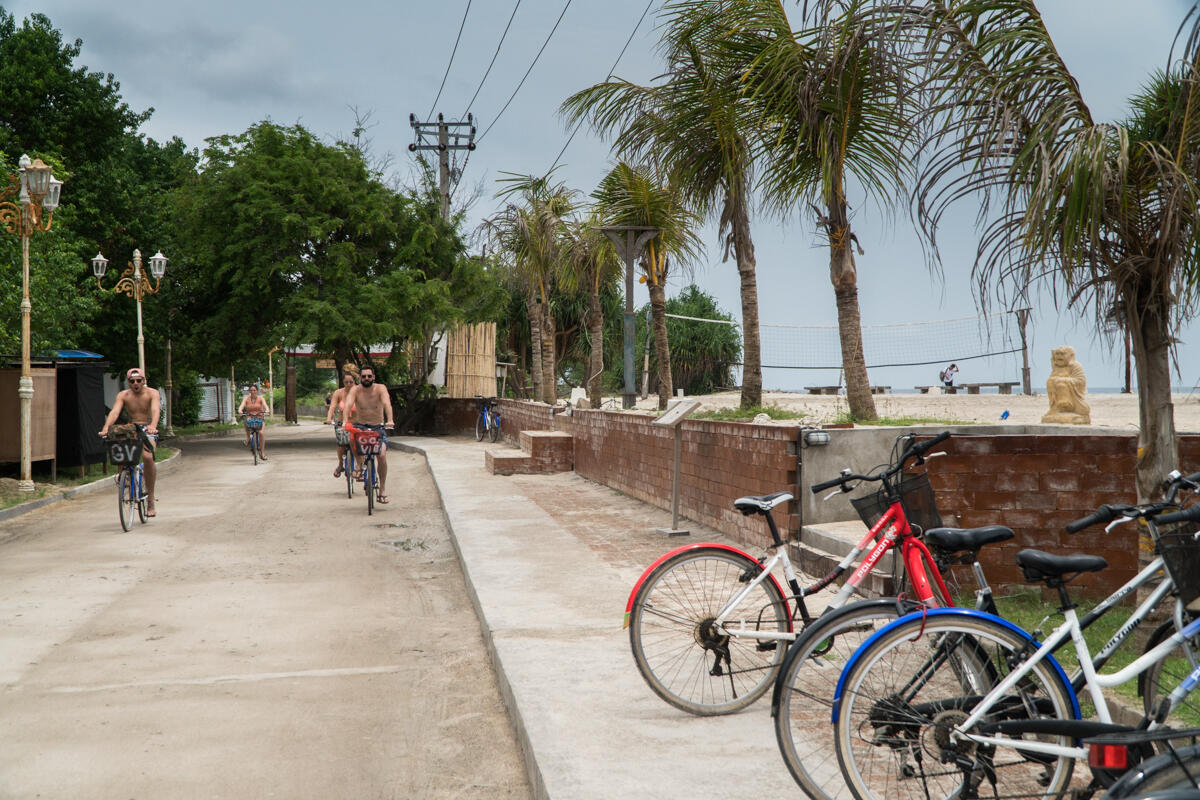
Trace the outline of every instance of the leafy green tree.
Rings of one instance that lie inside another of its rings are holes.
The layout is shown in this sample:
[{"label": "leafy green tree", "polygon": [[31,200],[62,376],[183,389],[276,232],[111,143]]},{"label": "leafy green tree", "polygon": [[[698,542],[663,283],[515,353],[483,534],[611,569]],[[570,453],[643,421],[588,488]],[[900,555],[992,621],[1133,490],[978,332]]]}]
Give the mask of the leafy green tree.
[{"label": "leafy green tree", "polygon": [[[683,289],[677,296],[666,300],[666,313],[676,316],[667,318],[673,385],[691,395],[710,393],[733,385],[733,366],[741,361],[741,345],[736,325],[713,322],[700,322],[696,320],[721,320],[732,322],[731,316],[720,309],[713,297],[692,284]],[[682,319],[677,317],[690,317],[694,319]]]},{"label": "leafy green tree", "polygon": [[758,121],[747,115],[740,97],[742,77],[747,67],[721,53],[719,36],[714,38],[710,15],[724,13],[725,0],[668,5],[661,48],[667,61],[665,75],[646,87],[615,78],[573,94],[561,106],[570,120],[587,119],[595,129],[615,136],[614,148],[621,157],[637,161],[652,161],[702,217],[716,217],[725,261],[732,251],[739,272],[745,348],[741,405],[747,407],[761,405],[762,380],[755,253],[749,224],[754,165],[751,135]]},{"label": "leafy green tree", "polygon": [[604,317],[602,295],[606,292],[613,293],[622,273],[622,266],[610,242],[600,229],[600,219],[593,214],[583,219],[575,219],[566,224],[562,233],[566,254],[565,285],[572,287],[581,287],[586,290],[588,302],[586,317],[588,333],[588,363],[585,383],[592,408],[600,408],[602,401],[602,382],[604,370],[604,349],[603,345]]}]

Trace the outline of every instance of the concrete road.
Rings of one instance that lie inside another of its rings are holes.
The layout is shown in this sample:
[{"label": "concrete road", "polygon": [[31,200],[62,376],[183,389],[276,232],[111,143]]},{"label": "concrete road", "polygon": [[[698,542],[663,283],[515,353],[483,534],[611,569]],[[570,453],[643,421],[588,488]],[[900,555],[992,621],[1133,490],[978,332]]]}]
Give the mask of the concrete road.
[{"label": "concrete road", "polygon": [[252,466],[239,436],[186,443],[179,464],[159,479],[159,517],[124,534],[119,526],[114,489],[98,491],[0,524],[0,794],[1,798],[527,798],[531,792],[423,457],[395,451],[390,455],[389,504],[369,518],[362,493],[347,501],[344,482],[331,478],[334,457],[330,429],[312,424],[270,428],[269,463]]}]

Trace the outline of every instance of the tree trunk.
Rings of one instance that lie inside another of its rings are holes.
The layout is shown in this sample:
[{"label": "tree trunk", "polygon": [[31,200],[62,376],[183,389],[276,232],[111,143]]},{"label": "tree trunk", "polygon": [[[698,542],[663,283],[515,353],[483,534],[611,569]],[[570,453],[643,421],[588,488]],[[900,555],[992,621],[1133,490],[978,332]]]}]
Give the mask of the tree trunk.
[{"label": "tree trunk", "polygon": [[543,329],[542,312],[542,305],[532,292],[528,299],[527,306],[529,311],[531,364],[530,373],[533,397],[537,401],[543,401],[542,385],[544,374],[542,364],[542,333]]},{"label": "tree trunk", "polygon": [[1178,468],[1179,462],[1171,393],[1169,316],[1165,308],[1142,309],[1140,321],[1131,319],[1132,347],[1135,358],[1139,403],[1139,433],[1136,478],[1139,503],[1151,502],[1162,498],[1161,484],[1170,471]]},{"label": "tree trunk", "polygon": [[589,299],[588,325],[590,337],[590,351],[587,382],[586,386],[591,408],[596,409],[600,408],[602,403],[603,341],[603,315],[598,292],[592,292]]},{"label": "tree trunk", "polygon": [[838,314],[840,345],[850,413],[853,420],[874,420],[878,418],[869,384],[862,341],[861,318],[857,290],[857,275],[845,202],[839,202],[829,206],[830,219],[827,223],[830,239],[830,275],[834,290]]},{"label": "tree trunk", "polygon": [[659,400],[658,407],[661,411],[666,408],[668,401],[674,394],[671,374],[669,345],[667,337],[665,310],[665,291],[662,285],[648,284],[651,305],[657,365],[657,373]]},{"label": "tree trunk", "polygon": [[555,320],[548,304],[543,304],[541,345],[542,349],[542,364],[543,376],[542,380],[543,402],[552,405],[556,404],[558,399],[557,387],[556,362]]},{"label": "tree trunk", "polygon": [[755,252],[750,232],[748,216],[743,206],[734,212],[731,225],[733,230],[735,256],[740,279],[742,315],[743,349],[742,387],[740,404],[743,409],[762,405],[762,374],[757,293]]}]

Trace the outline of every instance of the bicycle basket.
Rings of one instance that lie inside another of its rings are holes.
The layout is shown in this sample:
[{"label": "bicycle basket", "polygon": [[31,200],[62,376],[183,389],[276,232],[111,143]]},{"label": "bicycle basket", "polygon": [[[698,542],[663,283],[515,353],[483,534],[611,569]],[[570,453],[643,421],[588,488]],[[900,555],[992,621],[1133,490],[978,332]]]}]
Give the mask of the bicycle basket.
[{"label": "bicycle basket", "polygon": [[377,455],[381,453],[383,448],[383,440],[381,434],[377,431],[356,428],[352,430],[352,435],[358,452],[363,455]]},{"label": "bicycle basket", "polygon": [[132,438],[124,435],[114,436],[110,433],[105,439],[108,458],[110,463],[117,466],[125,466],[142,461],[143,444],[138,440],[135,432]]},{"label": "bicycle basket", "polygon": [[246,427],[256,430],[261,429],[264,423],[264,419],[257,417],[248,417],[245,418],[245,423]]},{"label": "bicycle basket", "polygon": [[339,445],[346,445],[350,443],[350,434],[343,427],[339,426],[334,429],[336,443]]},{"label": "bicycle basket", "polygon": [[1160,531],[1156,548],[1164,560],[1166,568],[1174,583],[1185,606],[1191,606],[1200,596],[1200,544],[1194,537],[1200,527],[1197,523],[1190,522],[1168,527],[1168,532]]},{"label": "bicycle basket", "polygon": [[[900,484],[901,503],[909,523],[915,533],[921,533],[932,528],[941,527],[943,523],[935,501],[935,496],[926,472],[905,476]],[[865,524],[870,528],[885,514],[889,504],[886,495],[882,489],[869,495],[852,499],[851,503]]]}]

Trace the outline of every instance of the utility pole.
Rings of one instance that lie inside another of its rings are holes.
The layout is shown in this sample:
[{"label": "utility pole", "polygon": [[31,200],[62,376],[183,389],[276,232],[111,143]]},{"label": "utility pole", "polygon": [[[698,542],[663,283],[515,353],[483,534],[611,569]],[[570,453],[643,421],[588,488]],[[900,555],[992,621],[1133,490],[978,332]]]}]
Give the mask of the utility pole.
[{"label": "utility pole", "polygon": [[444,121],[443,115],[439,112],[436,122],[418,122],[414,114],[410,114],[410,123],[416,133],[417,141],[408,145],[411,152],[422,150],[437,150],[439,154],[439,184],[441,199],[441,218],[448,220],[450,215],[450,184],[451,178],[450,151],[455,150],[473,151],[476,147],[474,140],[476,132],[472,114],[467,114],[467,121],[449,122]]}]

